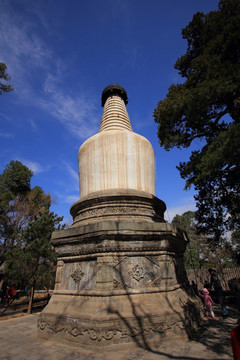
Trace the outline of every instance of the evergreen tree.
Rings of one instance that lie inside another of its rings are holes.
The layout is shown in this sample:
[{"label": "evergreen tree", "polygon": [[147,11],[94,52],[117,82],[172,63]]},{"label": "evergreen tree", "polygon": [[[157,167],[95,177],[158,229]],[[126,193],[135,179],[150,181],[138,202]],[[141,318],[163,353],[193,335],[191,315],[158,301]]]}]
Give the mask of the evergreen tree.
[{"label": "evergreen tree", "polygon": [[5,280],[22,288],[26,285],[36,284],[41,288],[42,282],[46,286],[53,286],[54,270],[55,255],[50,242],[51,235],[54,230],[60,228],[60,223],[63,219],[50,211],[51,199],[50,194],[45,194],[41,187],[36,186],[31,189],[30,182],[33,173],[28,168],[18,161],[11,161],[0,176],[0,261],[5,263],[5,272],[4,276]]},{"label": "evergreen tree", "polygon": [[53,287],[55,275],[55,263],[56,257],[51,245],[50,240],[52,232],[58,228],[60,228],[59,222],[63,219],[51,212],[45,212],[40,214],[36,217],[22,230],[21,235],[23,240],[22,245],[14,248],[8,251],[6,258],[5,278],[11,283],[14,283],[23,289],[26,286],[32,286],[33,284],[38,288],[43,288],[43,285],[48,288]]},{"label": "evergreen tree", "polygon": [[13,91],[14,89],[12,85],[5,83],[11,80],[7,72],[7,67],[5,63],[0,62],[0,79],[3,79],[3,83],[1,80],[0,83],[0,95],[7,92]]},{"label": "evergreen tree", "polygon": [[22,228],[29,222],[31,215],[31,208],[29,205],[28,197],[31,191],[30,182],[33,173],[28,168],[18,161],[11,161],[6,167],[2,174],[0,174],[0,266],[5,260],[5,256],[8,250],[20,244],[21,240],[20,234]]},{"label": "evergreen tree", "polygon": [[207,260],[205,256],[205,252],[207,240],[206,236],[201,235],[201,236],[197,234],[197,222],[195,216],[195,212],[191,211],[187,211],[182,215],[177,215],[173,218],[172,223],[175,226],[183,230],[187,233],[189,239],[189,243],[186,248],[184,255],[184,263],[186,269],[200,269],[204,267],[207,262]]},{"label": "evergreen tree", "polygon": [[158,136],[160,140],[160,145],[169,150],[175,147],[181,148],[190,146],[195,139],[201,140],[202,146],[200,150],[193,151],[188,162],[181,162],[178,167],[181,177],[186,179],[186,189],[193,185],[198,192],[195,198],[197,202],[197,211],[196,216],[199,226],[199,230],[204,234],[212,234],[212,239],[217,244],[226,230],[234,230],[239,227],[240,213],[240,114],[240,0],[220,0],[218,10],[205,14],[199,12],[194,15],[192,20],[182,31],[183,38],[187,40],[188,44],[187,52],[177,60],[175,67],[181,76],[185,78],[185,82],[171,86],[165,99],[159,102],[154,112],[154,119],[158,124]]},{"label": "evergreen tree", "polygon": [[177,227],[178,227],[187,232],[189,240],[184,256],[184,261],[186,269],[214,268],[221,272],[223,268],[229,267],[233,267],[237,265],[236,252],[236,243],[234,239],[230,240],[221,236],[217,244],[212,241],[212,236],[202,235],[198,235],[198,224],[195,215],[196,213],[192,211],[188,211],[181,215],[176,215],[173,219],[172,224]]}]

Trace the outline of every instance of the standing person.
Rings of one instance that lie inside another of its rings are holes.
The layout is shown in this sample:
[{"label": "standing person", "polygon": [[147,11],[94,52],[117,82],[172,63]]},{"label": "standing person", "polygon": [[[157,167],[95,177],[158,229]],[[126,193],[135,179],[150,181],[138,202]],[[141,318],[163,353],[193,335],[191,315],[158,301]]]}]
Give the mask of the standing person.
[{"label": "standing person", "polygon": [[3,305],[7,304],[6,305],[10,304],[9,303],[9,301],[11,294],[11,290],[10,286],[6,285],[6,287],[4,295]]},{"label": "standing person", "polygon": [[215,318],[215,316],[212,308],[212,304],[215,304],[209,294],[209,292],[205,287],[202,291],[201,293],[199,290],[199,295],[202,299],[203,297],[205,308],[206,306],[206,316],[209,316],[209,312],[214,320]]},{"label": "standing person", "polygon": [[7,287],[7,284],[4,282],[2,286],[1,299],[1,304],[4,305],[5,301],[5,295]]},{"label": "standing person", "polygon": [[28,298],[29,292],[27,285],[24,289],[24,293],[26,297],[27,298]]},{"label": "standing person", "polygon": [[226,308],[224,301],[224,296],[222,286],[217,274],[216,275],[216,271],[210,268],[208,271],[209,272],[211,276],[210,285],[210,290],[213,285],[219,304],[220,304],[222,309],[222,313],[223,317],[225,317],[229,315],[228,311]]},{"label": "standing person", "polygon": [[16,289],[14,285],[13,284],[10,288],[10,293],[11,297],[15,297],[16,295]]}]

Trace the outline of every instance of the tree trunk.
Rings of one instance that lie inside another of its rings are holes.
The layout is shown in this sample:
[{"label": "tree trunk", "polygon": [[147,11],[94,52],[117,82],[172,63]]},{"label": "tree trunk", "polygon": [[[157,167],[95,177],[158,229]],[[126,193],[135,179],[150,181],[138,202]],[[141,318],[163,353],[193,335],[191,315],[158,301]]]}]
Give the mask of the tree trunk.
[{"label": "tree trunk", "polygon": [[31,293],[29,302],[27,314],[31,314],[32,312],[32,306],[34,297],[35,285],[35,279],[33,282],[33,286],[31,288]]}]

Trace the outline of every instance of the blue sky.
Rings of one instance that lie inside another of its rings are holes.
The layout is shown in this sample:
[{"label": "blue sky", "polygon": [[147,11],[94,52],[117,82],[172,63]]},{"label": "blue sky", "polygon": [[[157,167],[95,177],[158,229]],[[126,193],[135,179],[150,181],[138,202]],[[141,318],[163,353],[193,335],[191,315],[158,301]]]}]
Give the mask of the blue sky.
[{"label": "blue sky", "polygon": [[[187,25],[197,11],[207,12],[218,9],[218,1],[212,0],[103,0],[48,0],[0,0],[0,61],[6,63],[16,91],[0,96],[0,173],[11,160],[19,160],[34,171],[31,186],[40,185],[46,193],[50,193],[54,201],[52,211],[64,216],[65,221],[70,222],[71,217],[69,213],[70,206],[79,199],[78,164],[78,149],[87,138],[98,132],[102,114],[101,99],[102,90],[110,84],[117,83],[124,87],[128,94],[129,101],[127,108],[134,132],[144,135],[152,144],[156,158],[156,195],[166,203],[168,209],[164,216],[169,222],[175,214],[194,209],[194,190],[184,191],[184,182],[175,166],[181,161],[187,161],[191,149],[166,151],[158,145],[157,126],[154,122],[152,115],[158,101],[166,96],[169,86],[182,80],[173,66],[177,59],[186,52],[187,42],[181,38],[181,29]],[[195,143],[195,148],[201,144]]]}]

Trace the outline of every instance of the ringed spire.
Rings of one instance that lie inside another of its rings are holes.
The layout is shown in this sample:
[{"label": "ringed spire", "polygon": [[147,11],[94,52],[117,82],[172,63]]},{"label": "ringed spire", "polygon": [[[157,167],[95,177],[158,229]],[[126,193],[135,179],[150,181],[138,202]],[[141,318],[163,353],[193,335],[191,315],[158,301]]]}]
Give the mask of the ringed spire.
[{"label": "ringed spire", "polygon": [[132,129],[126,106],[128,99],[126,90],[122,87],[116,84],[107,86],[102,93],[101,104],[104,108],[100,126],[99,132],[111,130],[121,130],[132,131]]}]

